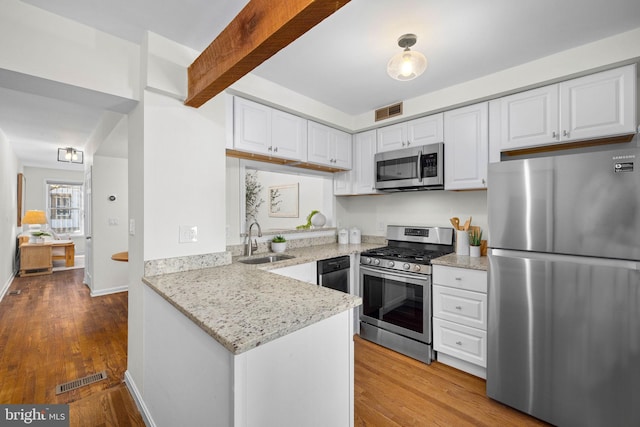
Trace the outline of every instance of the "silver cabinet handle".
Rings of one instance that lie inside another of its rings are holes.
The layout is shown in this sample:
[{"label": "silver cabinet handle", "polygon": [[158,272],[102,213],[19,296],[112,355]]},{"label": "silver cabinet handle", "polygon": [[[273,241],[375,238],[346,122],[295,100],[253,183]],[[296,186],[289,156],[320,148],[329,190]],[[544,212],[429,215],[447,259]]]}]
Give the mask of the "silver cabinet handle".
[{"label": "silver cabinet handle", "polygon": [[556,131],[553,131],[552,134],[552,138],[557,139],[558,135]]},{"label": "silver cabinet handle", "polygon": [[460,341],[456,341],[456,345],[461,346],[462,346],[462,342]]},{"label": "silver cabinet handle", "polygon": [[405,147],[405,142],[402,142],[402,147]]},{"label": "silver cabinet handle", "polygon": [[568,137],[569,137],[569,132],[565,130],[563,130],[563,136]]},{"label": "silver cabinet handle", "polygon": [[275,147],[273,151],[276,152],[278,151],[278,147]]},{"label": "silver cabinet handle", "polygon": [[269,146],[268,149],[268,151],[273,151],[273,147],[271,146]]},{"label": "silver cabinet handle", "polygon": [[458,310],[462,310],[462,307],[460,306],[455,306],[455,309]]},{"label": "silver cabinet handle", "polygon": [[455,277],[456,282],[457,281],[461,281],[463,279],[460,277]]},{"label": "silver cabinet handle", "polygon": [[410,146],[411,143],[408,141],[407,143],[407,147]]}]

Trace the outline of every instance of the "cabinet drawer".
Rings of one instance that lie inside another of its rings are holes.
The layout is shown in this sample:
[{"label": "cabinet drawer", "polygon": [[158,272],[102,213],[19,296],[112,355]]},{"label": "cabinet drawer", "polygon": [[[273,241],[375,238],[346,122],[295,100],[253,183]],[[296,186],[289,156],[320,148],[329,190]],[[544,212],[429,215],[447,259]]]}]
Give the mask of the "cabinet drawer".
[{"label": "cabinet drawer", "polygon": [[487,293],[487,275],[486,271],[461,268],[438,265],[433,265],[433,283],[438,285],[449,286],[455,288]]},{"label": "cabinet drawer", "polygon": [[433,318],[433,330],[434,334],[433,338],[435,350],[475,364],[486,368],[486,362],[487,336],[486,332],[475,328],[468,327],[437,318]]},{"label": "cabinet drawer", "polygon": [[442,319],[447,320],[486,331],[487,323],[487,296],[486,294],[437,285],[433,285],[433,316]]}]

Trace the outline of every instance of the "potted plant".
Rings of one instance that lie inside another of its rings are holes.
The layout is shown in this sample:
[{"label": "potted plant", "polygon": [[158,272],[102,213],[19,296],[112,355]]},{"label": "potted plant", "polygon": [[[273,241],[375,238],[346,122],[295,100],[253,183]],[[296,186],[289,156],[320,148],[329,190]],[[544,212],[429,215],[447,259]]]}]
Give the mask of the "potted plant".
[{"label": "potted plant", "polygon": [[42,231],[33,231],[31,233],[33,241],[33,242],[38,243],[44,243],[44,236],[51,236],[48,232]]},{"label": "potted plant", "polygon": [[285,251],[286,249],[286,241],[285,237],[281,235],[274,236],[271,242],[271,248],[273,252],[280,253]]},{"label": "potted plant", "polygon": [[482,233],[481,229],[479,227],[471,229],[469,233],[470,255],[472,257],[480,257],[481,253]]}]

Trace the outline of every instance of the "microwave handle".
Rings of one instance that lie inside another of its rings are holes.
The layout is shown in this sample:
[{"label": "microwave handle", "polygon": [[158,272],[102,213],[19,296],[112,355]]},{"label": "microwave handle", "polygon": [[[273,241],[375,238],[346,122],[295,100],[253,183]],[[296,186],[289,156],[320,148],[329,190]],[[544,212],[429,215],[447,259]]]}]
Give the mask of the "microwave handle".
[{"label": "microwave handle", "polygon": [[417,166],[418,168],[418,181],[421,182],[423,181],[423,175],[422,177],[423,170],[421,162],[422,162],[422,151],[419,151],[418,154]]}]

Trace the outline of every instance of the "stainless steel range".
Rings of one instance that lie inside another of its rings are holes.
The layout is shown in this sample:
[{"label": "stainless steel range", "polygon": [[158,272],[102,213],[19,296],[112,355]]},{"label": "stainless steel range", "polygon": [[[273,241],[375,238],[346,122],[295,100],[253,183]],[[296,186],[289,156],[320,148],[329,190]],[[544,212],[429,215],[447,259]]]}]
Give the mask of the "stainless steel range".
[{"label": "stainless steel range", "polygon": [[388,246],[368,251],[362,253],[360,259],[360,294],[364,302],[360,309],[360,335],[364,338],[429,364],[433,358],[431,312],[431,259],[454,252],[453,238],[454,228],[428,227],[388,226],[387,231]]}]

